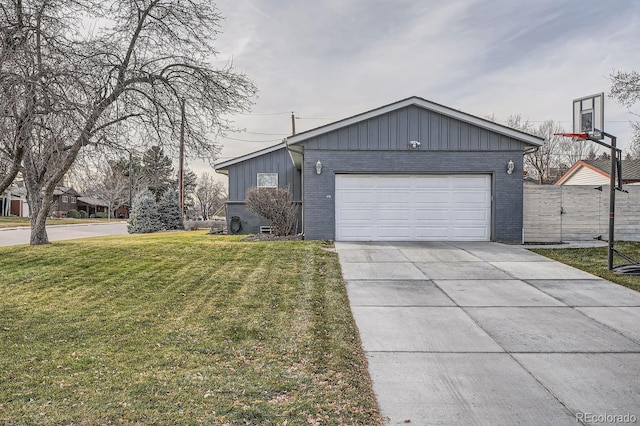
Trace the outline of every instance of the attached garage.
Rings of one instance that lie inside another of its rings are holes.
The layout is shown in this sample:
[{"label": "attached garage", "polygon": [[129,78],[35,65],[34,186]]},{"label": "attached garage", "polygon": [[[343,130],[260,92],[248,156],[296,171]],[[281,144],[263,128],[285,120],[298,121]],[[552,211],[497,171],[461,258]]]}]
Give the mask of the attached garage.
[{"label": "attached garage", "polygon": [[404,175],[372,174],[335,174],[335,215],[336,219],[335,240],[340,241],[489,241],[491,237],[491,174],[479,174],[432,175],[428,174]]},{"label": "attached garage", "polygon": [[229,201],[227,205],[227,217],[241,223],[243,232],[258,232],[258,222],[245,207],[244,198],[249,188],[259,182],[257,176],[266,173],[277,174],[278,187],[289,188],[296,201],[300,199],[302,231],[307,240],[366,241],[490,241],[521,243],[523,233],[523,154],[541,145],[544,139],[417,97],[412,97],[320,127],[287,137],[282,144],[219,164],[215,169],[229,175]]}]

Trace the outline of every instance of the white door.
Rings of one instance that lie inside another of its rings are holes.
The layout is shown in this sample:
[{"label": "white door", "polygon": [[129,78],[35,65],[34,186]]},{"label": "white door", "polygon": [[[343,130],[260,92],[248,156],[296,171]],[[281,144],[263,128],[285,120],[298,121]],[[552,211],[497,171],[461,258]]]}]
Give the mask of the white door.
[{"label": "white door", "polygon": [[491,175],[427,175],[337,174],[335,184],[336,232],[335,241],[490,241],[491,215]]}]

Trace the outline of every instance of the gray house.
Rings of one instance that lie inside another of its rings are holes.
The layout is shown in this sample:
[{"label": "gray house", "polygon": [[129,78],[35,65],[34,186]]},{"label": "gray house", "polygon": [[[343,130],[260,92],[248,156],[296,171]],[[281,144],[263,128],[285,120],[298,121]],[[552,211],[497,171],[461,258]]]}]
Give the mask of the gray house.
[{"label": "gray house", "polygon": [[412,97],[358,115],[289,137],[280,144],[257,152],[217,164],[216,170],[229,176],[229,199],[227,207],[227,219],[230,233],[257,233],[265,222],[244,207],[245,194],[250,187],[288,187],[301,206],[300,228],[307,239],[346,241],[484,241],[522,242],[523,224],[523,153],[540,145],[543,139],[416,97]]}]

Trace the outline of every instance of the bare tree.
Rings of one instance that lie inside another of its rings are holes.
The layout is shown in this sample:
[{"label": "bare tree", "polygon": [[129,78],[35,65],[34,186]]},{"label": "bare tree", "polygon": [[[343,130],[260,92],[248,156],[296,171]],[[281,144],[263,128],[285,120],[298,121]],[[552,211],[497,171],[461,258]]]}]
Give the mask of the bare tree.
[{"label": "bare tree", "polygon": [[627,149],[627,155],[632,159],[640,159],[640,126],[638,123],[634,123],[633,128],[633,133],[632,138]]},{"label": "bare tree", "polygon": [[610,90],[610,97],[614,98],[621,104],[625,106],[630,107],[640,101],[640,74],[636,71],[625,72],[619,71],[611,74],[612,86]]},{"label": "bare tree", "polygon": [[226,197],[224,186],[222,182],[216,181],[208,173],[203,173],[197,182],[197,186],[195,192],[195,196],[199,205],[202,216],[204,220],[209,220],[212,215],[224,204]]},{"label": "bare tree", "polygon": [[87,188],[87,192],[105,201],[108,205],[108,218],[111,219],[113,211],[123,204],[128,204],[128,197],[129,181],[128,177],[123,174],[118,170],[114,168],[108,163],[99,167],[94,171],[95,183]]},{"label": "bare tree", "polygon": [[138,145],[160,145],[168,148],[167,142],[176,140],[181,119],[180,106],[182,99],[186,99],[185,141],[192,156],[215,158],[218,148],[210,134],[224,132],[229,126],[223,115],[248,109],[256,89],[246,76],[235,72],[230,63],[216,70],[212,62],[216,53],[213,43],[221,18],[211,0],[109,0],[0,0],[2,51],[0,58],[0,87],[2,98],[0,106],[1,154],[12,167],[0,184],[12,180],[17,172],[23,173],[31,212],[31,245],[48,243],[45,224],[54,189],[75,161],[80,152],[90,146],[105,152],[133,148],[131,141],[142,141]]},{"label": "bare tree", "polygon": [[551,120],[542,123],[535,130],[535,134],[544,138],[544,142],[536,151],[525,156],[525,166],[533,170],[540,185],[557,177],[552,175],[555,168],[557,170],[563,167],[561,160],[562,147],[563,137],[554,135],[564,131],[560,124]]},{"label": "bare tree", "polygon": [[[640,99],[640,74],[636,71],[625,72],[619,71],[611,74],[612,86],[610,90],[610,97],[616,99],[620,104],[629,108],[636,104]],[[634,159],[640,159],[640,123],[636,122],[631,124],[633,125],[633,135],[628,148],[628,155]]]},{"label": "bare tree", "polygon": [[520,114],[510,116],[507,120],[507,125],[515,129],[528,133],[537,135],[544,138],[543,144],[534,151],[526,154],[524,158],[524,166],[527,171],[536,178],[539,184],[552,180],[555,176],[552,176],[554,171],[558,172],[562,169],[567,168],[567,164],[562,162],[562,157],[566,155],[565,149],[567,148],[563,141],[562,137],[553,134],[563,132],[563,129],[559,123],[549,120],[543,122],[537,127],[527,120],[523,119]]},{"label": "bare tree", "polygon": [[586,159],[588,156],[590,151],[594,149],[595,144],[587,140],[574,138],[563,138],[560,144],[560,150],[562,154],[562,158],[566,161],[566,165],[570,167],[578,161]]}]

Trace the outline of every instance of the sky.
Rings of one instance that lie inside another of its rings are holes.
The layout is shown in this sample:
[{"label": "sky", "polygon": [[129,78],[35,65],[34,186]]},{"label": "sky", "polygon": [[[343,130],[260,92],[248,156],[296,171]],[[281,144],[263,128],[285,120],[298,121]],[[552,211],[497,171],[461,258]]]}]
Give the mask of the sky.
[{"label": "sky", "polygon": [[[535,125],[550,119],[561,123],[568,132],[572,129],[572,99],[610,90],[610,75],[616,71],[640,70],[640,2],[636,0],[430,0],[295,0],[217,0],[217,6],[224,18],[216,43],[218,64],[232,61],[236,69],[253,80],[259,92],[250,113],[229,117],[240,131],[217,139],[222,148],[218,161],[228,160],[275,144],[291,133],[291,112],[295,112],[296,131],[301,132],[413,96],[418,96],[481,117],[491,116],[503,124],[510,115],[518,114]],[[615,135],[623,149],[632,134],[630,122],[638,118],[607,95],[605,102],[605,131]],[[191,166],[198,174],[212,169],[194,162]]]}]

